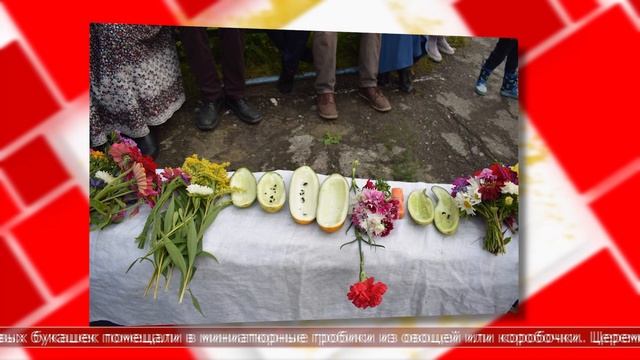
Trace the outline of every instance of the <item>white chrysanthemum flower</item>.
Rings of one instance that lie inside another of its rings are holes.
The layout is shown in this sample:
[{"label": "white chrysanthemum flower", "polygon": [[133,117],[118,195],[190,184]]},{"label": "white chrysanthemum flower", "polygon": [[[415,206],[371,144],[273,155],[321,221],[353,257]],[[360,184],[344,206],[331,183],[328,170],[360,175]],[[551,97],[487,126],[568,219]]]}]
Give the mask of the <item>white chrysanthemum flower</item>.
[{"label": "white chrysanthemum flower", "polygon": [[367,217],[367,232],[371,235],[379,236],[385,230],[385,226],[382,221],[385,218],[381,214],[373,213],[369,213]]},{"label": "white chrysanthemum flower", "polygon": [[481,201],[481,193],[479,192],[480,184],[476,179],[472,177],[468,181],[469,185],[467,188],[467,192],[468,198],[472,206],[480,203]]},{"label": "white chrysanthemum flower", "polygon": [[460,210],[465,212],[468,215],[475,215],[475,210],[471,199],[467,194],[463,193],[457,193],[455,198],[454,199],[457,205]]},{"label": "white chrysanthemum flower", "polygon": [[501,191],[503,194],[508,194],[519,195],[519,186],[509,181],[510,182],[506,182],[502,188]]},{"label": "white chrysanthemum flower", "polygon": [[112,175],[105,171],[100,170],[95,173],[95,178],[99,179],[103,181],[108,184],[114,181],[116,179]]},{"label": "white chrysanthemum flower", "polygon": [[190,184],[186,189],[188,193],[192,195],[207,196],[213,194],[213,189],[210,187],[197,184]]}]

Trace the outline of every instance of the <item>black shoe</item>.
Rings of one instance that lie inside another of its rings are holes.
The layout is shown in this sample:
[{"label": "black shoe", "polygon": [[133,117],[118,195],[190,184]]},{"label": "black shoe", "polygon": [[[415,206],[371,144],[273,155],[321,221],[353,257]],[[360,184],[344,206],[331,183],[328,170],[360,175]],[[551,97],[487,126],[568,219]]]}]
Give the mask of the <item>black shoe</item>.
[{"label": "black shoe", "polygon": [[283,94],[290,94],[293,90],[293,84],[295,75],[295,71],[288,69],[284,69],[280,75],[277,84],[277,89]]},{"label": "black shoe", "polygon": [[379,73],[377,83],[379,87],[384,87],[388,85],[390,81],[390,79],[389,72],[385,72],[383,73]]},{"label": "black shoe", "polygon": [[149,134],[143,137],[137,138],[133,138],[138,147],[143,155],[147,155],[154,159],[158,156],[159,148],[155,138],[150,131]]},{"label": "black shoe", "polygon": [[205,131],[209,131],[215,129],[219,125],[221,118],[220,113],[222,109],[223,105],[223,99],[219,99],[213,102],[209,101],[203,102],[197,111],[196,118],[196,125],[198,129]]},{"label": "black shoe", "polygon": [[262,120],[262,116],[246,102],[246,100],[242,98],[238,99],[227,99],[227,104],[231,111],[242,121],[248,124],[257,124]]},{"label": "black shoe", "polygon": [[399,83],[399,89],[405,93],[409,93],[413,91],[412,78],[411,67],[407,67],[407,68],[399,70],[398,69]]}]

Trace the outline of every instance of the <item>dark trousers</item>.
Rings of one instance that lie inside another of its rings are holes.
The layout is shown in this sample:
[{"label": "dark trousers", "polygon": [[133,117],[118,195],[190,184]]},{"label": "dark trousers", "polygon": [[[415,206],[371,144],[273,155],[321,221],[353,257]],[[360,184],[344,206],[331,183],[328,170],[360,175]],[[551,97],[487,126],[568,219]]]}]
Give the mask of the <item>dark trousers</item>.
[{"label": "dark trousers", "polygon": [[484,65],[487,70],[492,71],[502,63],[506,57],[505,73],[513,73],[517,71],[518,67],[518,50],[517,39],[500,38]]},{"label": "dark trousers", "polygon": [[180,37],[186,52],[188,63],[199,87],[202,100],[207,101],[215,101],[224,96],[233,99],[238,99],[244,97],[245,87],[244,48],[244,38],[241,29],[218,28],[222,55],[220,60],[222,68],[223,82],[219,78],[216,67],[216,63],[210,46],[206,27],[180,27]]},{"label": "dark trousers", "polygon": [[309,31],[279,30],[268,30],[267,33],[274,45],[280,50],[283,72],[297,72],[299,63],[303,57],[310,33]]}]

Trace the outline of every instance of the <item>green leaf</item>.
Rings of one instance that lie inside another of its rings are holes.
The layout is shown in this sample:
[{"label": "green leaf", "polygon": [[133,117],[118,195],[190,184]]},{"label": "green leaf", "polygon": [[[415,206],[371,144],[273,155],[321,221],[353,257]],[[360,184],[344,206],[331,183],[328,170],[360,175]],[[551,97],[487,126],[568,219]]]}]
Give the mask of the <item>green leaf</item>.
[{"label": "green leaf", "polygon": [[198,236],[195,224],[192,218],[187,224],[187,247],[188,263],[188,267],[191,267],[193,264],[196,256],[198,239]]},{"label": "green leaf", "polygon": [[351,244],[357,241],[358,240],[357,238],[353,240],[345,243],[341,245],[339,249],[341,250],[344,246]]},{"label": "green leaf", "polygon": [[202,311],[199,302],[190,289],[190,288],[188,289],[192,302],[193,305],[200,314],[204,317],[206,317]]},{"label": "green leaf", "polygon": [[169,233],[171,230],[173,223],[173,216],[175,208],[175,203],[172,198],[166,211],[165,212],[164,217],[163,230],[165,234]]},{"label": "green leaf", "polygon": [[182,255],[180,251],[167,237],[163,238],[163,242],[172,262],[179,268],[183,275],[183,278],[187,273],[187,269],[186,264]]},{"label": "green leaf", "polygon": [[162,266],[161,266],[159,271],[160,273],[164,273],[165,269],[172,263],[170,258],[169,258],[165,256],[163,260]]},{"label": "green leaf", "polygon": [[135,259],[130,265],[125,272],[126,273],[128,273],[135,264],[137,262],[141,259],[139,258],[137,259]]},{"label": "green leaf", "polygon": [[106,216],[108,211],[107,207],[101,202],[97,200],[93,199],[90,199],[90,206],[100,213]]},{"label": "green leaf", "polygon": [[211,253],[207,251],[201,250],[203,251],[198,252],[198,256],[204,256],[208,257],[212,259],[217,263],[219,263],[218,259]]},{"label": "green leaf", "polygon": [[179,214],[176,212],[174,212],[173,215],[172,224],[172,228],[176,226],[178,222]]},{"label": "green leaf", "polygon": [[147,257],[141,257],[134,260],[134,261],[128,268],[125,273],[125,274],[129,272],[135,264],[137,262],[141,263],[145,260],[150,262],[153,266],[153,261],[151,260]]}]

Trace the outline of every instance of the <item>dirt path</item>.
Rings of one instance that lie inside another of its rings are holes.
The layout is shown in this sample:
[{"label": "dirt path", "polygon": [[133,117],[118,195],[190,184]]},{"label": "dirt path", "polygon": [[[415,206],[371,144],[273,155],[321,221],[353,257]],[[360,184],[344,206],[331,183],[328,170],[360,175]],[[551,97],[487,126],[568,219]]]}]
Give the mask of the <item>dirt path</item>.
[{"label": "dirt path", "polygon": [[[298,81],[293,94],[282,96],[272,83],[248,88],[248,98],[263,113],[264,121],[255,127],[239,122],[232,114],[225,114],[219,127],[213,132],[201,132],[194,126],[193,101],[189,102],[166,123],[155,130],[162,145],[157,161],[160,166],[179,166],[186,155],[196,153],[216,161],[231,161],[231,170],[243,166],[255,171],[278,169],[294,169],[304,164],[312,166],[318,173],[334,173],[350,174],[351,160],[358,159],[361,164],[358,176],[410,181],[446,182],[497,160],[511,164],[517,162],[520,123],[518,102],[503,98],[498,94],[502,76],[502,65],[490,79],[488,96],[480,97],[474,93],[473,87],[483,58],[487,56],[495,43],[496,39],[468,39],[453,57],[445,56],[443,63],[418,67],[414,94],[405,94],[391,88],[383,89],[394,108],[390,113],[381,114],[368,107],[354,89],[357,83],[355,76],[338,76],[337,97],[339,119],[331,122],[320,119],[315,113],[313,80]],[[422,62],[431,61],[423,57]]]}]

